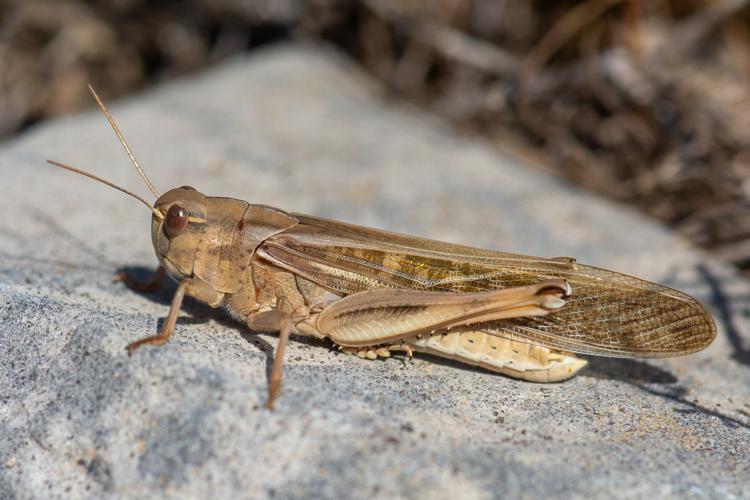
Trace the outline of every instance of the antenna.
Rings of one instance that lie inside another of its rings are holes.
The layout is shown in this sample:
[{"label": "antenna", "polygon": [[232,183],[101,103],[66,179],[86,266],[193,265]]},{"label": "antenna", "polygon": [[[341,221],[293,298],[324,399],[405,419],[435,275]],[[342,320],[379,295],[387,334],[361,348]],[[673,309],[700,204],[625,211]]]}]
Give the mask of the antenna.
[{"label": "antenna", "polygon": [[[103,113],[129,157],[132,163],[146,184],[151,193],[157,198],[160,196],[158,192],[141,167],[137,161],[119,129],[102,100],[101,100],[91,84],[89,84],[88,87],[96,101],[99,107]],[[82,171],[77,172],[107,183],[107,182],[93,176]],[[67,167],[53,162],[53,164],[74,171],[78,170],[71,167]],[[113,185],[111,186],[124,191],[123,189]]]},{"label": "antenna", "polygon": [[53,165],[93,179],[109,186],[135,198],[144,204],[159,218],[163,217],[150,203],[141,197],[113,183],[95,175],[72,166],[48,159],[47,162]]}]

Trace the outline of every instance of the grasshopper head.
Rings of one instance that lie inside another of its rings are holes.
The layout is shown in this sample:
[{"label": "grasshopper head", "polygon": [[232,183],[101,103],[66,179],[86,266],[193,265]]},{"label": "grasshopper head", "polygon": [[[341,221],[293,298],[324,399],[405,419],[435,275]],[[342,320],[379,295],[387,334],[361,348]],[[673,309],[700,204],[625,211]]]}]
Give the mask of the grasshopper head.
[{"label": "grasshopper head", "polygon": [[207,216],[206,196],[188,185],[168,191],[156,200],[152,220],[152,240],[156,254],[161,263],[172,277],[179,280],[192,274],[197,246],[204,236]]}]

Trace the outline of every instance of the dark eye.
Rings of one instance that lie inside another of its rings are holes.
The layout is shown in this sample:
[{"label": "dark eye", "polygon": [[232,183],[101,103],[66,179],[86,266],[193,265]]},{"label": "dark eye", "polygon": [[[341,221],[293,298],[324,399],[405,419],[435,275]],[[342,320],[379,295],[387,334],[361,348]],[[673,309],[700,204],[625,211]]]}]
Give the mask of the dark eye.
[{"label": "dark eye", "polygon": [[179,189],[191,191],[195,191],[195,188],[194,188],[190,186],[183,186]]},{"label": "dark eye", "polygon": [[171,239],[181,234],[187,226],[188,218],[188,214],[187,210],[180,206],[175,204],[170,207],[166,215],[165,221],[163,226],[165,235],[170,239]]}]

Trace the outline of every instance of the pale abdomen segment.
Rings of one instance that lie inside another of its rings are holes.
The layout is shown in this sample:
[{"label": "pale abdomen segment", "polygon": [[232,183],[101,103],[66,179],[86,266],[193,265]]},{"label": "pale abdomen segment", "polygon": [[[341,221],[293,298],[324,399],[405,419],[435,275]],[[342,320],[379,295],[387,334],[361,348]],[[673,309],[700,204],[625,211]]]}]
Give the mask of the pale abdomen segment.
[{"label": "pale abdomen segment", "polygon": [[455,360],[477,366],[509,376],[535,382],[558,382],[572,377],[587,364],[586,360],[577,357],[572,354],[553,350],[536,345],[511,340],[474,330],[459,330],[443,334],[429,335],[404,339],[403,342],[411,346],[413,350]]}]

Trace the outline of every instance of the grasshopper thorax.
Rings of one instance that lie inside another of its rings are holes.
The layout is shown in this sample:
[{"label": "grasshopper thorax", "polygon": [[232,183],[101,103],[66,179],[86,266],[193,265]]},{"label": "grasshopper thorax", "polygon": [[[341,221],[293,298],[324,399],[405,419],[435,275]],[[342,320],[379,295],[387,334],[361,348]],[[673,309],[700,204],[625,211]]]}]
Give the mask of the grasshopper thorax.
[{"label": "grasshopper thorax", "polygon": [[169,191],[158,198],[154,206],[152,221],[152,241],[158,258],[170,276],[179,281],[188,277],[206,284],[213,290],[220,293],[237,293],[246,283],[246,272],[257,247],[268,238],[297,224],[296,218],[280,210],[231,198],[207,196],[190,187],[184,186]]}]

